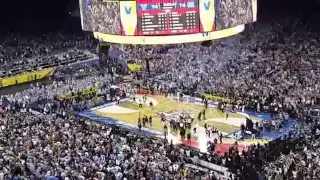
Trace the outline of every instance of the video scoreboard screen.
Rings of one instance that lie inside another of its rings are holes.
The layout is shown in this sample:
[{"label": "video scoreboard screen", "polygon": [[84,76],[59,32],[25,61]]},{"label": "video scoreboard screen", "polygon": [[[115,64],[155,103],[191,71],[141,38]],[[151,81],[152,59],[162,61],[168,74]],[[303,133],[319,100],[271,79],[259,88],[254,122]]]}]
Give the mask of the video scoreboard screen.
[{"label": "video scoreboard screen", "polygon": [[195,33],[199,32],[199,6],[197,0],[177,0],[175,3],[171,0],[137,0],[137,9],[138,31],[138,35],[155,35],[178,34]]}]

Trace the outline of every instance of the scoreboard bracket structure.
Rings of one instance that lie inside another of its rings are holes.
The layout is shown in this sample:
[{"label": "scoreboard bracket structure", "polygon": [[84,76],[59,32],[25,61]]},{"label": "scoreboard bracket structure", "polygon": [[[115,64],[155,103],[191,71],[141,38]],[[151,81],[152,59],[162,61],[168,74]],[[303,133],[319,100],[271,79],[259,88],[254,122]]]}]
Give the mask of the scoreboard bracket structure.
[{"label": "scoreboard bracket structure", "polygon": [[191,34],[173,35],[168,35],[162,36],[164,35],[142,36],[126,36],[106,34],[98,32],[94,32],[94,37],[100,41],[103,42],[107,42],[119,44],[145,45],[152,45],[171,44],[192,43],[196,42],[200,42],[218,39],[229,37],[240,33],[245,29],[245,25],[237,25],[239,26],[218,31],[214,31],[206,33],[195,33]]}]

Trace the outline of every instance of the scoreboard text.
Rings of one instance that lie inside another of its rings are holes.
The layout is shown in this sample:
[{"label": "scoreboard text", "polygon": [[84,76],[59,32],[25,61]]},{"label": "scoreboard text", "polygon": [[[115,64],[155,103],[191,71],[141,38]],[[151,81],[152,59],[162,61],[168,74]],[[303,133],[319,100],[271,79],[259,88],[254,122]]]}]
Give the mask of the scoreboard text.
[{"label": "scoreboard text", "polygon": [[156,35],[179,34],[195,33],[199,32],[199,6],[197,0],[179,0],[175,2],[171,0],[161,0],[157,1],[153,0],[137,0],[137,5],[138,35]]}]

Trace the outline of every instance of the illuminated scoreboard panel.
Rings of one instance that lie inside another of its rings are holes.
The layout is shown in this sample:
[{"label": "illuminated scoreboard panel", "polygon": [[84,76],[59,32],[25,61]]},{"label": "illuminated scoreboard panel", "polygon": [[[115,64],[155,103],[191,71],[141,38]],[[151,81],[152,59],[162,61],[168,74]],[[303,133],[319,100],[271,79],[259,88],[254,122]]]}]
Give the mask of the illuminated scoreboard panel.
[{"label": "illuminated scoreboard panel", "polygon": [[190,0],[177,0],[177,2],[167,2],[163,0],[158,3],[154,1],[138,0],[137,3],[138,27],[138,35],[155,35],[178,34],[195,33],[199,32],[199,14],[198,1]]}]

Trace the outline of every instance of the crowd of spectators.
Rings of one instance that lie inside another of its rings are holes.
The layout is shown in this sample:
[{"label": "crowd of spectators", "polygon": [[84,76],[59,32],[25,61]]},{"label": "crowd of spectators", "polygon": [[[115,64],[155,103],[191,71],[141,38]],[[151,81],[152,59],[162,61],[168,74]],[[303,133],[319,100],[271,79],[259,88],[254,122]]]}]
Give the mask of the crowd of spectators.
[{"label": "crowd of spectators", "polygon": [[237,25],[251,23],[256,15],[256,10],[253,9],[257,7],[257,1],[217,1],[215,5],[215,6],[219,7],[215,13],[216,13],[215,19],[216,23],[216,30],[220,30],[237,26]]},{"label": "crowd of spectators", "polygon": [[88,1],[88,3],[86,4],[82,3],[80,8],[82,8],[83,16],[82,24],[84,29],[90,31],[94,32],[98,32],[110,34],[114,34],[119,35],[121,31],[120,18],[120,3],[118,2],[112,2],[97,0],[91,0],[93,1]]},{"label": "crowd of spectators", "polygon": [[280,144],[276,144],[278,151],[274,151],[273,153],[278,153],[275,160],[274,158],[272,162],[263,164],[263,169],[266,175],[270,179],[320,179],[319,158],[319,150],[320,124],[318,120],[309,116],[306,112],[302,112],[299,124],[297,124],[293,127],[291,132],[287,136],[282,138]]},{"label": "crowd of spectators", "polygon": [[[244,34],[212,43],[209,47],[198,44],[190,44],[154,47],[127,46],[123,48],[122,58],[144,64],[146,59],[150,61],[150,71],[154,73],[150,76],[142,71],[143,80],[148,80],[149,87],[195,95],[204,93],[219,94],[235,99],[243,99],[243,103],[249,106],[254,102],[262,106],[288,107],[283,109],[294,109],[297,120],[286,136],[264,145],[257,144],[250,147],[248,151],[238,152],[236,143],[223,157],[212,153],[201,153],[193,149],[174,145],[166,140],[148,137],[116,127],[100,124],[77,116],[72,112],[93,107],[109,98],[107,97],[98,97],[92,94],[87,98],[76,99],[63,103],[57,98],[77,94],[89,88],[98,94],[107,94],[112,85],[123,85],[120,78],[116,75],[122,72],[114,59],[104,62],[98,62],[88,65],[80,65],[76,67],[65,67],[57,72],[52,83],[45,85],[38,83],[27,89],[16,93],[2,96],[0,114],[0,175],[0,179],[20,179],[24,178],[37,179],[155,179],[260,179],[264,178],[271,179],[319,179],[319,145],[320,125],[306,114],[308,107],[302,110],[303,105],[316,101],[305,102],[310,98],[319,94],[320,68],[317,58],[319,54],[317,40],[318,34],[305,32],[288,33],[283,29],[275,25],[271,27],[257,27],[248,37]],[[223,175],[199,166],[199,159],[229,168],[234,174],[230,176]],[[1,55],[8,64],[27,57],[4,50]],[[82,49],[76,42],[67,48]],[[35,52],[32,57],[48,55]],[[48,54],[59,48],[52,46]],[[29,49],[37,49],[41,46],[33,46]],[[18,63],[19,68],[26,63]],[[28,45],[19,45],[24,49]],[[102,54],[102,59],[109,59]],[[73,53],[71,57],[78,57]],[[38,110],[33,112],[30,108]]]},{"label": "crowd of spectators", "polygon": [[158,73],[152,78],[158,80],[155,86],[170,86],[166,88],[177,88],[187,92],[197,92],[200,94],[205,92],[213,94],[221,94],[225,96],[241,98],[256,97],[259,102],[265,102],[270,98],[276,97],[276,103],[284,102],[290,105],[296,104],[300,101],[309,101],[320,92],[319,83],[320,64],[316,57],[319,57],[319,45],[316,40],[320,38],[317,33],[309,32],[303,29],[298,29],[293,33],[287,32],[284,27],[279,27],[275,25],[271,27],[267,26],[257,25],[254,33],[244,34],[213,42],[211,46],[202,46],[198,44],[183,44],[175,46],[143,47],[140,46],[130,47],[124,50],[123,56],[127,59],[136,60],[137,63],[145,64],[146,60],[149,60],[150,71]]},{"label": "crowd of spectators", "polygon": [[83,35],[75,36],[77,35],[69,36],[49,34],[39,37],[35,37],[15,36],[11,34],[4,37],[0,37],[1,44],[0,45],[0,77],[12,76],[20,73],[29,72],[45,68],[62,65],[73,63],[80,61],[86,60],[94,57],[91,53],[93,48],[94,41],[87,36]]},{"label": "crowd of spectators", "polygon": [[218,174],[203,168],[195,166],[192,159],[179,148],[161,139],[143,136],[115,127],[105,126],[101,124],[71,115],[63,115],[53,112],[42,114],[39,113],[33,114],[27,111],[20,111],[20,109],[9,109],[2,112],[0,124],[1,129],[0,134],[0,160],[1,164],[0,179],[17,179],[21,178],[40,179],[136,179],[180,179],[185,178],[206,179],[220,176]]}]

